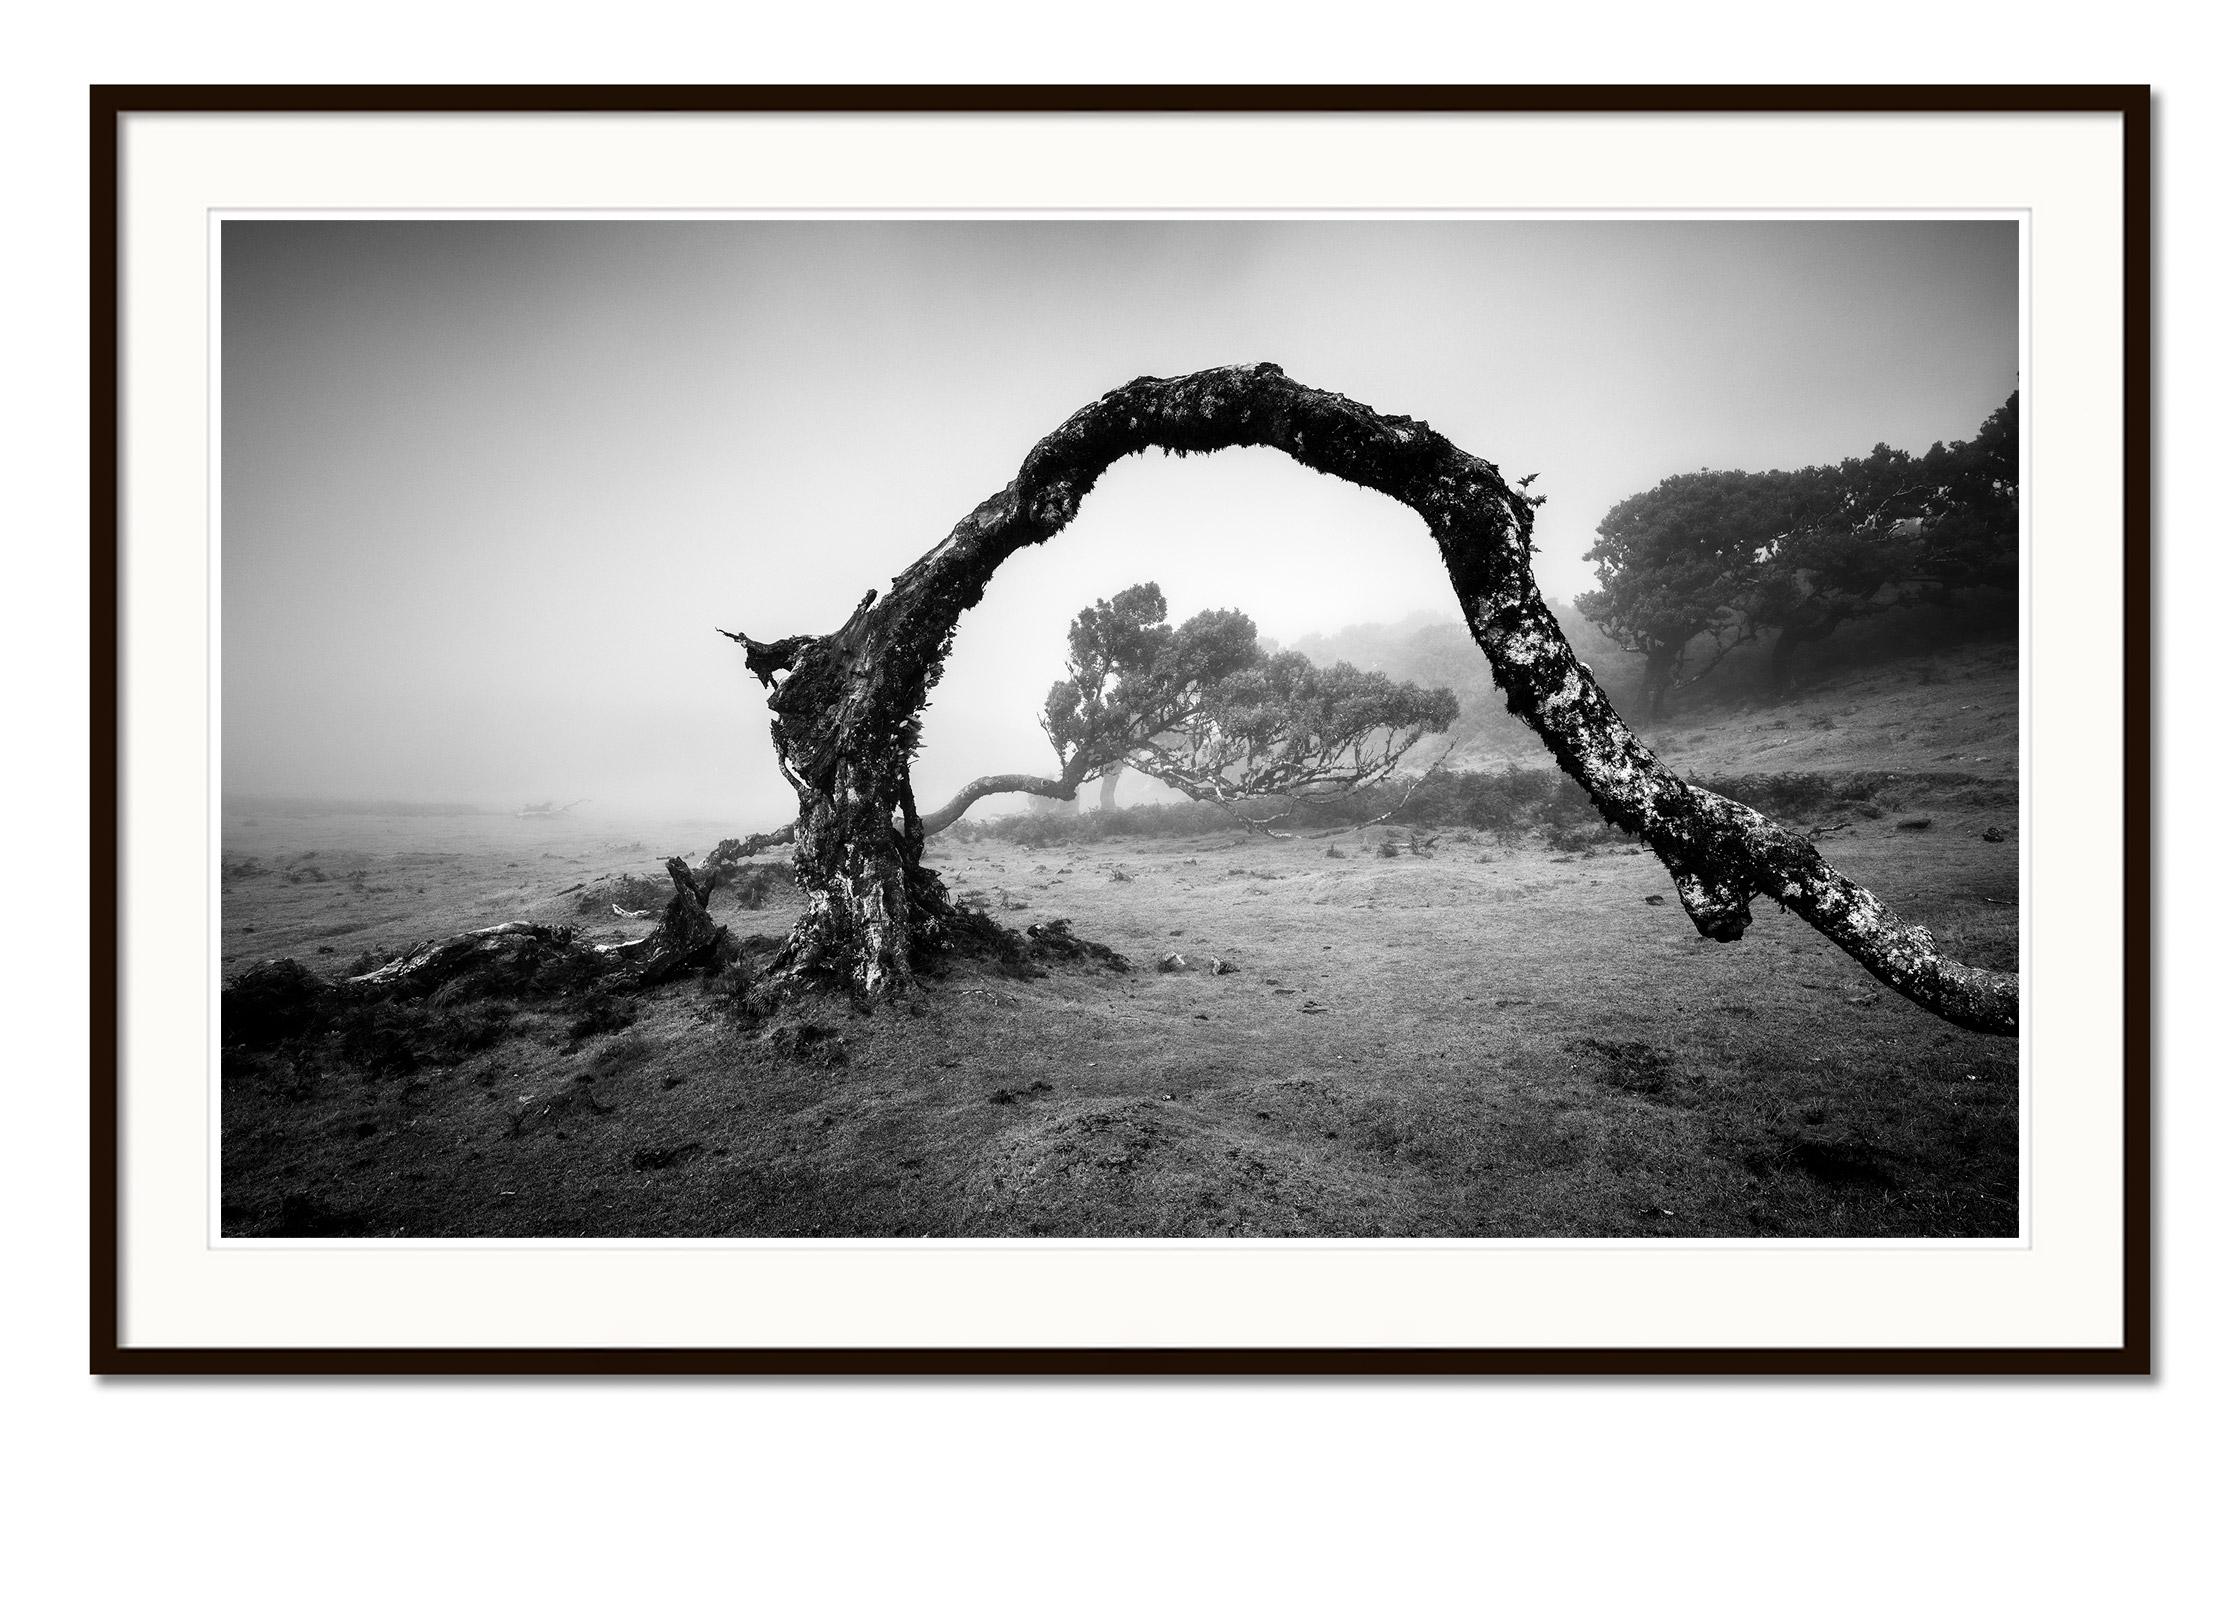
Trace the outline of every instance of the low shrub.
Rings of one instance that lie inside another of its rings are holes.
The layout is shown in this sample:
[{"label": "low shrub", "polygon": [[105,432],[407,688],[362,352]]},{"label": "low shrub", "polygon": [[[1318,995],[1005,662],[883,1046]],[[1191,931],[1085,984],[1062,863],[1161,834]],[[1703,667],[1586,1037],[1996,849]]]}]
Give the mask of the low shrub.
[{"label": "low shrub", "polygon": [[262,1047],[305,1032],[319,1020],[328,985],[297,960],[259,962],[237,975],[223,990],[221,998],[221,1031],[224,1044]]},{"label": "low shrub", "polygon": [[706,976],[705,985],[721,1011],[742,1027],[755,1027],[781,1007],[784,999],[783,986],[771,977],[772,956],[784,946],[782,940],[754,936],[734,937],[729,958],[720,969]]},{"label": "low shrub", "polygon": [[579,1042],[599,1035],[623,1031],[636,1023],[639,1014],[636,1002],[603,990],[596,990],[584,997],[567,1029],[569,1039]]},{"label": "low shrub", "polygon": [[[1288,829],[1360,826],[1380,819],[1420,827],[1467,827],[1495,833],[1518,833],[1542,821],[1591,818],[1595,813],[1585,792],[1555,769],[1511,765],[1496,771],[1439,770],[1420,779],[1390,780],[1326,803],[1300,807],[1284,826]],[[1212,803],[1187,800],[1085,813],[1038,811],[959,823],[950,831],[963,841],[994,839],[1034,848],[1087,844],[1114,837],[1180,837],[1232,831],[1241,825],[1233,815]]]},{"label": "low shrub", "polygon": [[938,974],[958,960],[985,963],[1001,975],[1019,979],[1046,978],[1049,963],[1089,964],[1124,973],[1131,967],[1126,958],[1106,945],[1074,935],[1069,920],[1061,918],[1029,925],[1022,933],[999,923],[969,897],[963,897],[943,927],[939,944],[930,951],[932,969]]},{"label": "low shrub", "polygon": [[1810,818],[1839,805],[1873,802],[1882,784],[1881,775],[1870,773],[1789,772],[1735,775],[1704,781],[1704,786],[1776,818]]},{"label": "low shrub", "polygon": [[327,980],[294,960],[257,963],[233,977],[221,994],[221,1023],[228,1071],[249,1070],[283,1056],[308,1072],[321,1062],[351,1065],[377,1077],[458,1063],[495,1045],[520,1029],[525,1011],[557,1011],[571,1020],[570,1035],[577,1040],[628,1025],[636,1013],[632,1002],[597,989],[577,1001],[604,973],[599,959],[564,930],[541,930],[515,941],[459,941],[441,948],[412,973],[377,985]]},{"label": "low shrub", "polygon": [[502,1003],[479,1001],[445,1007],[386,998],[374,1002],[338,1007],[333,1014],[332,1047],[339,1058],[377,1076],[408,1075],[430,1067],[454,1065],[497,1044],[513,1031],[516,1009]]},{"label": "low shrub", "polygon": [[1546,841],[1549,848],[1567,854],[1590,852],[1597,847],[1612,845],[1627,835],[1595,818],[1590,821],[1552,824],[1547,828]]}]

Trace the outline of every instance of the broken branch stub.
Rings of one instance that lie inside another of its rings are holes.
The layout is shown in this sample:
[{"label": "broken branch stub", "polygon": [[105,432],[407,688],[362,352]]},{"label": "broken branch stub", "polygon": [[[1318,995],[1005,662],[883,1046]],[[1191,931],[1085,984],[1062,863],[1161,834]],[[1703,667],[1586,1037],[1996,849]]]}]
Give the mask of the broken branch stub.
[{"label": "broken branch stub", "polygon": [[911,980],[920,948],[940,945],[951,908],[939,877],[921,864],[925,836],[908,780],[922,712],[963,614],[979,601],[1003,560],[1060,532],[1107,466],[1150,447],[1184,454],[1247,446],[1274,448],[1315,470],[1385,494],[1418,513],[1439,548],[1465,618],[1513,712],[1532,728],[1609,822],[1641,837],[1672,872],[1682,906],[1703,934],[1725,942],[1744,934],[1752,896],[1769,896],[1819,929],[1886,985],[1947,1020],[1981,1032],[2012,1034],[2019,1024],[2018,975],[1973,968],[1940,954],[1927,931],[1901,923],[1871,893],[1832,870],[1807,840],[1750,809],[1683,781],[1633,734],[1571,651],[1529,571],[1534,500],[1426,425],[1298,384],[1270,363],[1132,381],[1084,407],[1030,450],[1016,477],[832,634],[763,643],[730,633],[771,693],[774,747],[800,803],[795,870],[810,899],[783,958],[793,974],[839,977],[864,1001],[890,996]]}]

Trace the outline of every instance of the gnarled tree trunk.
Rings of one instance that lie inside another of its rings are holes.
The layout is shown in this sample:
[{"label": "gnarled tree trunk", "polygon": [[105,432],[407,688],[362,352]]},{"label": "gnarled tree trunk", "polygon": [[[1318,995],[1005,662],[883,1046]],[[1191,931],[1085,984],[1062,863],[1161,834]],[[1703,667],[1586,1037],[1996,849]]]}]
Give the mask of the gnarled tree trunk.
[{"label": "gnarled tree trunk", "polygon": [[1511,488],[1496,467],[1462,451],[1424,424],[1301,385],[1269,363],[1132,382],[1086,406],[1030,451],[1013,482],[976,508],[879,598],[874,590],[837,631],[767,643],[731,634],[771,693],[775,750],[800,803],[795,871],[810,900],[783,958],[794,974],[839,976],[865,1001],[890,996],[910,981],[921,948],[941,942],[951,909],[939,877],[921,863],[925,834],[908,778],[923,709],[959,622],[1006,558],[1061,531],[1109,464],[1150,447],[1188,454],[1253,444],[1279,450],[1311,468],[1388,495],[1419,513],[1440,550],[1465,617],[1514,713],[1531,726],[1608,821],[1642,837],[1671,871],[1683,907],[1706,936],[1732,941],[1747,929],[1751,897],[1763,894],[1804,917],[1887,985],[1942,1017],[1983,1032],[2016,1032],[2020,994],[2016,975],[1971,968],[1940,955],[1927,932],[1901,923],[1871,894],[1829,868],[1809,842],[1752,810],[1680,780],[1629,730],[1569,648],[1530,575],[1533,500]]}]

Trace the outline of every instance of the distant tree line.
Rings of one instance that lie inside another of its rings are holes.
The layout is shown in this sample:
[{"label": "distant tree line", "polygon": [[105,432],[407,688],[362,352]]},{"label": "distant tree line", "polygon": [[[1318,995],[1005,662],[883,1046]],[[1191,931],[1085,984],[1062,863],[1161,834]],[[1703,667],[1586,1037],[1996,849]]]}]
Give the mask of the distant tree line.
[{"label": "distant tree line", "polygon": [[1798,647],[1833,635],[1843,624],[1900,607],[1954,603],[1963,595],[2019,588],[2017,393],[1990,415],[1971,440],[1934,444],[1918,457],[1885,444],[1835,465],[1763,472],[1707,471],[1677,475],[1616,505],[1602,520],[1588,555],[1600,587],[1577,598],[1580,611],[1608,638],[1643,658],[1641,714],[1659,720],[1674,686],[1698,681],[1739,645],[1763,642],[1766,688],[1777,694],[1789,689]]}]

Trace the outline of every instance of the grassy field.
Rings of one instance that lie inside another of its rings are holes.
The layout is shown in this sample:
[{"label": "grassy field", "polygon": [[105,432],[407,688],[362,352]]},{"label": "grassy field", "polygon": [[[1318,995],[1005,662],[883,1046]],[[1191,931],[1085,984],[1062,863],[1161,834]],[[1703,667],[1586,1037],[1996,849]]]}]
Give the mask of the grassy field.
[{"label": "grassy field", "polygon": [[[1059,918],[1129,958],[1130,972],[1064,965],[1033,981],[963,968],[910,1005],[866,1015],[826,1000],[780,1018],[743,1021],[719,984],[683,983],[591,1028],[532,1010],[418,1068],[351,1064],[317,1051],[228,1051],[222,1097],[223,1231],[237,1235],[522,1236],[2013,1236],[2018,1225],[2018,1047],[1951,1028],[1880,988],[1817,934],[1762,902],[1750,937],[1726,947],[1696,937],[1656,860],[1616,834],[1582,849],[1386,827],[1313,839],[1145,838],[1036,849],[995,839],[936,839],[931,858],[953,887],[1014,927]],[[228,813],[223,911],[226,969],[287,955],[332,976],[420,938],[516,917],[574,922],[597,934],[643,927],[614,911],[661,852],[713,841],[602,838],[587,825],[486,818],[398,822]],[[1876,796],[1786,820],[1846,827],[1823,851],[1968,960],[2011,967],[2017,941],[2012,669],[1992,659],[1883,686],[1844,744],[1843,697],[1713,726],[1669,755],[1703,770],[1891,770],[1900,744],[1920,757]],[[750,908],[723,894],[712,909],[744,939],[775,939],[797,907],[789,888]]]}]

